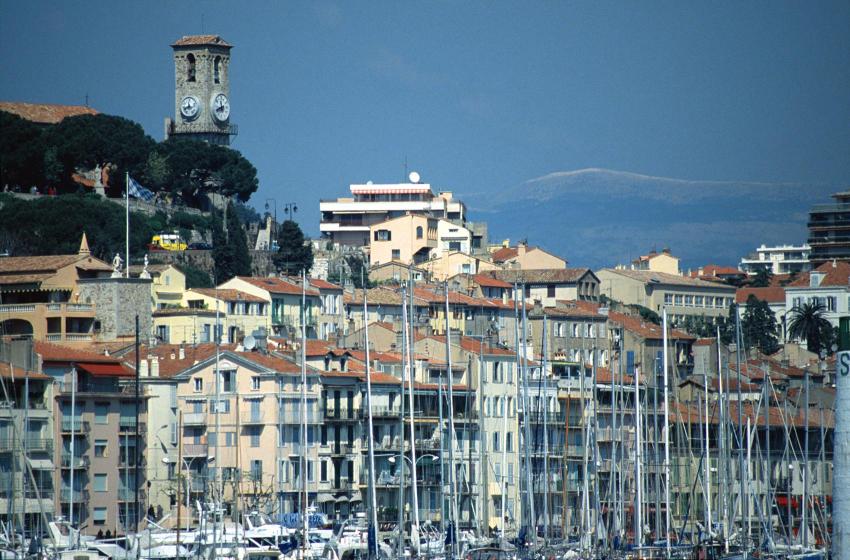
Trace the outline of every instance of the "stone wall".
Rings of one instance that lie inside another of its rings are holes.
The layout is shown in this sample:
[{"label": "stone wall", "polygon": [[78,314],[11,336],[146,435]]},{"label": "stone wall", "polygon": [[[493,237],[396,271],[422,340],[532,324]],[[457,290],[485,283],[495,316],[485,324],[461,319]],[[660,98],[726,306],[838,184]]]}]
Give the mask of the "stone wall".
[{"label": "stone wall", "polygon": [[139,316],[139,331],[141,340],[146,341],[152,331],[151,300],[151,280],[135,278],[108,278],[79,279],[78,284],[80,302],[96,304],[96,318],[100,323],[99,339],[104,340],[113,340],[119,338],[129,338],[135,336],[135,315]]},{"label": "stone wall", "polygon": [[[180,264],[188,264],[205,271],[212,279],[214,263],[211,250],[187,250],[185,251],[160,251],[148,253],[151,261],[173,264],[179,267]],[[267,276],[275,272],[272,257],[273,253],[266,251],[250,251],[252,262],[252,276]],[[228,279],[222,279],[219,283],[226,281]]]}]

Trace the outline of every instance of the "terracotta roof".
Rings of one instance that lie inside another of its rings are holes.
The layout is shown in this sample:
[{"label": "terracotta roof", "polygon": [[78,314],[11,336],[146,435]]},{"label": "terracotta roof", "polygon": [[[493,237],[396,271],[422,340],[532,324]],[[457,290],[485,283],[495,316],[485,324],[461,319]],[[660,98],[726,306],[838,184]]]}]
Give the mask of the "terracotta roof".
[{"label": "terracotta roof", "polygon": [[96,270],[111,271],[112,267],[106,263],[88,255],[76,255],[25,256],[19,257],[0,257],[0,282],[4,274],[43,273],[53,273],[72,264],[79,263],[78,267],[87,270]]},{"label": "terracotta roof", "polygon": [[153,311],[152,316],[155,317],[182,316],[214,316],[216,313],[215,309],[211,309],[189,308],[181,307],[179,308],[164,308]]},{"label": "terracotta roof", "polygon": [[[452,344],[456,345],[468,352],[476,354],[482,351],[482,345],[480,339],[464,336],[458,336],[452,335],[451,340]],[[515,356],[514,350],[496,347],[489,345],[485,342],[483,348],[484,355]],[[435,341],[440,344],[445,345],[446,341],[445,336],[433,335],[429,335],[418,340],[426,339],[430,339]]]},{"label": "terracotta roof", "polygon": [[606,320],[606,316],[599,314],[600,305],[596,303],[572,300],[557,300],[555,307],[546,307],[542,308],[542,312],[547,316],[554,317],[570,317],[593,318],[602,320]]},{"label": "terracotta roof", "polygon": [[240,301],[249,302],[268,303],[265,299],[239,290],[233,289],[198,288],[193,288],[187,291],[190,292],[194,292],[209,297],[229,302]]},{"label": "terracotta roof", "polygon": [[[446,296],[445,292],[441,290],[441,287],[432,285],[427,285],[419,287],[414,287],[414,296],[426,302],[433,304],[444,304],[446,300]],[[480,307],[492,307],[490,300],[483,298],[477,298],[455,291],[448,291],[449,304],[464,305]]]},{"label": "terracotta roof", "polygon": [[[369,305],[388,305],[401,306],[401,291],[385,287],[376,287],[367,290],[367,300]],[[344,293],[344,300],[345,304],[362,305],[363,301],[363,289],[356,289],[351,293]],[[414,299],[414,306],[426,306],[428,303],[417,296]]]},{"label": "terracotta roof", "polygon": [[731,276],[745,276],[745,273],[734,267],[709,264],[695,270],[691,270],[689,276],[693,278]]},{"label": "terracotta roof", "polygon": [[[160,274],[164,271],[170,267],[179,268],[178,266],[170,264],[149,264],[147,267],[148,272],[153,275]],[[138,277],[144,269],[144,266],[140,265],[131,265],[129,268],[131,277],[132,276]]]},{"label": "terracotta roof", "polygon": [[775,287],[749,287],[739,288],[736,292],[735,299],[736,303],[745,303],[750,295],[754,295],[757,299],[771,303],[785,303],[785,289],[777,286]]},{"label": "terracotta roof", "polygon": [[728,285],[677,275],[653,271],[613,269],[609,268],[602,271],[606,272],[616,274],[646,283],[654,283],[664,285],[673,285],[693,287],[715,288],[726,288],[731,292],[735,288]]},{"label": "terracotta roof", "polygon": [[234,46],[224,41],[219,35],[206,34],[208,35],[196,35],[184,36],[172,43],[171,47],[190,46],[202,46],[206,45],[217,46],[228,48],[232,48]]},{"label": "terracotta roof", "polygon": [[716,343],[716,339],[712,338],[698,338],[693,344],[693,346],[710,346]]},{"label": "terracotta roof", "polygon": [[[663,330],[661,326],[644,320],[642,318],[611,311],[609,311],[609,321],[622,324],[625,329],[645,339],[652,340],[661,340],[663,337]],[[696,340],[696,337],[677,329],[670,329],[668,336],[669,339],[689,340]]]},{"label": "terracotta roof", "polygon": [[308,281],[311,286],[317,289],[334,290],[342,291],[343,288],[340,286],[322,279],[316,278],[308,278]]},{"label": "terracotta roof", "polygon": [[[216,348],[214,343],[202,343],[204,344],[190,345],[166,344],[152,346],[142,346],[140,353],[142,358],[154,357],[158,358],[159,377],[164,378],[171,378],[199,362],[214,356]],[[124,363],[134,369],[136,352],[132,351],[124,357]],[[181,345],[183,347],[184,359],[179,358]]]},{"label": "terracotta roof", "polygon": [[[814,270],[825,274],[819,285],[821,287],[847,287],[850,283],[850,263],[842,261],[828,261],[819,266]],[[802,274],[794,281],[786,285],[786,287],[810,287],[810,271]]]},{"label": "terracotta roof", "polygon": [[[255,277],[237,276],[237,278],[254,286],[275,294],[301,295],[302,291],[301,286],[275,277]],[[307,295],[314,296],[319,296],[318,292],[309,288],[305,290]]]},{"label": "terracotta roof", "polygon": [[41,341],[34,342],[35,352],[41,356],[43,361],[48,362],[86,362],[117,363],[121,361],[119,359],[101,354],[79,349]]},{"label": "terracotta roof", "polygon": [[482,274],[477,274],[472,276],[472,280],[477,284],[484,287],[505,288],[511,289],[514,286],[508,282],[501,280]]},{"label": "terracotta roof", "polygon": [[516,282],[530,284],[570,284],[576,282],[587,273],[594,274],[589,268],[553,268],[551,269],[500,270],[492,270],[483,272],[482,274],[510,283]]},{"label": "terracotta roof", "polygon": [[0,111],[11,113],[29,121],[42,124],[57,124],[67,117],[83,115],[95,115],[99,112],[87,106],[48,104],[39,104],[16,102],[0,101]]},{"label": "terracotta roof", "polygon": [[498,263],[506,261],[515,257],[518,253],[518,249],[514,247],[503,247],[491,253],[491,257],[493,261]]},{"label": "terracotta roof", "polygon": [[7,379],[12,379],[14,374],[14,379],[19,380],[23,380],[26,376],[30,379],[45,380],[49,380],[53,378],[40,372],[27,370],[17,367],[12,368],[9,363],[0,361],[0,377]]}]

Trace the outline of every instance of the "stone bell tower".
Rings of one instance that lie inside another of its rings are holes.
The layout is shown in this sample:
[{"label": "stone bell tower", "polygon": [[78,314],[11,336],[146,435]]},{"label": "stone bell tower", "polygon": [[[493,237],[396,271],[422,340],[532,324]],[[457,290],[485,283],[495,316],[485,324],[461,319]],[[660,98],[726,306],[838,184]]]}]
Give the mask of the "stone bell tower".
[{"label": "stone bell tower", "polygon": [[229,145],[231,135],[237,134],[237,128],[231,121],[229,74],[230,53],[232,46],[217,35],[195,35],[183,37],[172,44],[175,73],[175,109],[174,118],[165,118],[165,138],[174,136],[200,140],[219,145]]}]

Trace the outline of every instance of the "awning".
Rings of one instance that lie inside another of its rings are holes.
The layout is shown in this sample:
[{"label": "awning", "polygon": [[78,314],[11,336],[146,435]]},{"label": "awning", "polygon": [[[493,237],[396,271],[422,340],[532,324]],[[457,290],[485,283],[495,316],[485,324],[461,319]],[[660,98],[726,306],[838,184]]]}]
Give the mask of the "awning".
[{"label": "awning", "polygon": [[350,501],[348,500],[350,499],[346,496],[340,496],[335,499],[336,503],[342,503]]},{"label": "awning", "polygon": [[77,362],[76,366],[80,369],[94,376],[103,377],[133,377],[133,373],[128,369],[124,367],[121,363],[115,362],[100,363],[96,362]]},{"label": "awning", "polygon": [[330,494],[324,493],[319,493],[317,497],[317,502],[319,503],[323,503],[334,502],[335,498]]},{"label": "awning", "polygon": [[28,458],[28,462],[30,466],[33,470],[55,470],[52,460],[48,459],[32,459]]},{"label": "awning", "polygon": [[362,502],[362,498],[359,490],[354,492],[353,493],[351,499],[350,497],[350,502],[354,503],[355,502]]}]

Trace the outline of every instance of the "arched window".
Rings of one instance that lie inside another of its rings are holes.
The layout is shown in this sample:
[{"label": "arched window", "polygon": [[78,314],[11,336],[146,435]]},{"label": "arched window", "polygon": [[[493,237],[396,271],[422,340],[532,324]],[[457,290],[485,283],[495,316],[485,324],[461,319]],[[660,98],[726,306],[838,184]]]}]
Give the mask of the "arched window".
[{"label": "arched window", "polygon": [[423,237],[423,230],[422,226],[417,226],[416,231],[416,238],[418,239],[422,239]]},{"label": "arched window", "polygon": [[220,73],[221,57],[217,55],[214,60],[214,83],[219,84],[220,82]]},{"label": "arched window", "polygon": [[190,53],[187,56],[187,81],[192,82],[196,82],[196,61],[194,55]]}]

